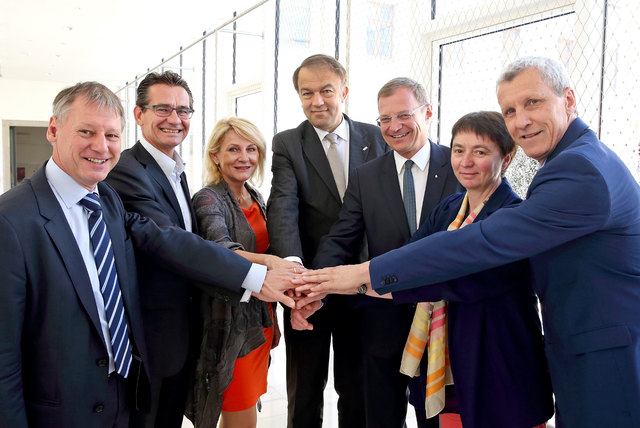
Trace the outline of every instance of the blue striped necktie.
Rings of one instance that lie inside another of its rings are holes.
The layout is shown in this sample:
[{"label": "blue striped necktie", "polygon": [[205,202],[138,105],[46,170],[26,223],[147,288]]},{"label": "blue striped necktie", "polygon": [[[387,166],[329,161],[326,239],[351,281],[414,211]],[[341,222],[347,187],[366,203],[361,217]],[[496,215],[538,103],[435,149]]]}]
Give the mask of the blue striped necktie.
[{"label": "blue striped necktie", "polygon": [[89,193],[78,203],[88,210],[90,215],[88,220],[91,243],[100,283],[100,287],[111,338],[111,343],[116,372],[126,378],[132,361],[131,348],[128,336],[128,329],[121,292],[118,280],[110,237],[103,218],[99,196],[95,193]]},{"label": "blue striped necktie", "polygon": [[404,165],[403,190],[403,200],[406,214],[411,235],[417,230],[416,200],[413,176],[411,170],[414,163],[412,160],[407,160]]}]

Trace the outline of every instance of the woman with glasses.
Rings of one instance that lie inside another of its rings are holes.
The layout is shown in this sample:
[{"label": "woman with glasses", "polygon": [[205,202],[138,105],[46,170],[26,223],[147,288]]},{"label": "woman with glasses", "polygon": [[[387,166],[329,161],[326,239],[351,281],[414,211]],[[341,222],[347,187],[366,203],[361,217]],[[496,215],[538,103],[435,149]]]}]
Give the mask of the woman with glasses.
[{"label": "woman with glasses", "polygon": [[[203,295],[201,307],[203,322],[203,335],[196,369],[194,386],[188,407],[188,415],[194,422],[195,427],[216,427],[219,415],[221,428],[255,427],[257,422],[256,405],[260,396],[266,392],[270,349],[278,345],[280,334],[275,316],[275,306],[251,297],[247,303],[239,302],[236,296],[213,296]],[[262,196],[248,182],[255,177],[261,179],[266,155],[266,146],[264,138],[256,126],[247,120],[233,117],[218,121],[208,141],[204,163],[204,170],[206,186],[194,195],[193,202],[199,228],[203,237],[235,251],[252,262],[266,265],[268,269],[283,267],[295,268],[299,265],[265,253],[269,246],[265,217],[265,205]]]}]

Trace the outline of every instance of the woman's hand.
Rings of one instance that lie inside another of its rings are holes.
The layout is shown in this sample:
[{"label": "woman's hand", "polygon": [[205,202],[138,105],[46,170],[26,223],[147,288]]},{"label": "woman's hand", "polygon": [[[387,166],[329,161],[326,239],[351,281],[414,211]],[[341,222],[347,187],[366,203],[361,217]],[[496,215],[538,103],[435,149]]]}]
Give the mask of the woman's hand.
[{"label": "woman's hand", "polygon": [[283,259],[277,256],[273,255],[266,255],[266,265],[268,270],[280,268],[290,269],[295,274],[301,273],[306,270],[303,266],[296,262]]}]

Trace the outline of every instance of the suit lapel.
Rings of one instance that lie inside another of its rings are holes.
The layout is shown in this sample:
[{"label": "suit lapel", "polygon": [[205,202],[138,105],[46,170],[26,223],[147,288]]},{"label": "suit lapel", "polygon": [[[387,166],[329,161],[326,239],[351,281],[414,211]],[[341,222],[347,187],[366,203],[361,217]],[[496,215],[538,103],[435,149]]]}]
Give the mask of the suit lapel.
[{"label": "suit lapel", "polygon": [[183,170],[180,176],[181,181],[180,183],[183,191],[187,200],[187,203],[191,219],[192,228],[192,232],[198,234],[198,228],[197,224],[198,224],[192,204],[190,200],[191,197],[189,188],[188,187],[187,179],[186,175]]},{"label": "suit lapel", "polygon": [[341,203],[340,197],[323,147],[313,126],[307,121],[305,125],[302,138],[302,148],[306,156],[309,160],[311,164],[327,187],[334,198]]},{"label": "suit lapel", "polygon": [[[139,141],[131,148],[131,152],[138,162],[143,165],[149,174],[158,184],[162,189],[166,199],[168,201],[178,217],[181,226],[184,230],[185,226],[181,210],[174,191],[166,176],[158,164]],[[186,183],[186,179],[182,181]]]},{"label": "suit lapel", "polygon": [[429,140],[431,146],[430,155],[428,175],[426,188],[422,206],[421,216],[419,224],[422,224],[424,220],[428,218],[432,209],[442,200],[444,189],[450,170],[450,165],[447,152],[444,147],[435,144]]},{"label": "suit lapel", "polygon": [[382,195],[382,200],[387,201],[385,204],[390,213],[390,220],[389,224],[395,224],[399,228],[403,238],[407,240],[410,236],[410,231],[402,197],[393,151],[389,151],[383,155],[384,159],[379,176],[379,190]]},{"label": "suit lapel", "polygon": [[360,127],[355,124],[344,114],[344,117],[348,124],[349,128],[349,178],[352,178],[356,168],[365,163],[368,159],[370,143],[366,139],[362,133]]},{"label": "suit lapel", "polygon": [[97,332],[104,340],[94,297],[86,267],[74,236],[56,198],[47,181],[44,171],[44,166],[33,175],[31,182],[40,211],[41,215],[49,221],[44,226],[58,252],[70,278],[79,300],[84,308]]}]

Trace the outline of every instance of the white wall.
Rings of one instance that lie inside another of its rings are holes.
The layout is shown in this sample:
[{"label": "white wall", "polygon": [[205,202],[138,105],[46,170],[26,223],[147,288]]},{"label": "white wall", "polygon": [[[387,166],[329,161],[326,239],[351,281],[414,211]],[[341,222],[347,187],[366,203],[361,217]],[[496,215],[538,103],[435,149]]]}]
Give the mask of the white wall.
[{"label": "white wall", "polygon": [[53,100],[59,91],[73,83],[15,80],[0,78],[0,122],[2,126],[2,131],[0,135],[0,188],[2,193],[10,188],[10,148],[9,127],[14,126],[47,126],[51,113]]}]

